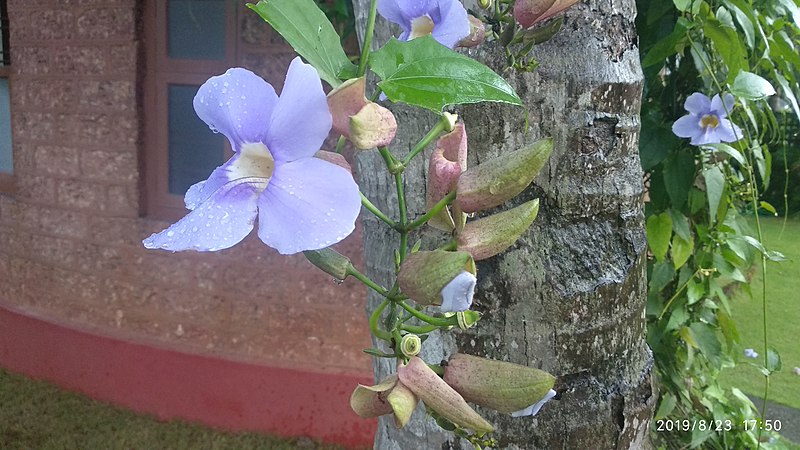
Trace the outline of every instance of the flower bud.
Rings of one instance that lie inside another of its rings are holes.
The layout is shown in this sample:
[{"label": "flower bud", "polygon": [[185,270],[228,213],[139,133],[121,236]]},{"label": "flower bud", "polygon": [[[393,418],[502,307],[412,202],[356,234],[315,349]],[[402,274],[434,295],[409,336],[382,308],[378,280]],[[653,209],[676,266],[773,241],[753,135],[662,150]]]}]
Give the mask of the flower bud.
[{"label": "flower bud", "polygon": [[371,418],[393,413],[397,427],[402,429],[408,421],[418,402],[417,398],[411,390],[400,382],[397,373],[385,378],[380,384],[373,386],[358,385],[351,396],[350,403],[351,407],[356,414],[363,418]]},{"label": "flower bud", "polygon": [[400,344],[400,350],[402,354],[408,357],[415,356],[419,354],[421,350],[422,344],[421,338],[415,334],[410,333],[402,336]]},{"label": "flower bud", "polygon": [[332,117],[332,127],[334,131],[350,139],[358,149],[366,149],[389,144],[395,136],[397,125],[394,117],[389,110],[373,102],[369,102],[365,95],[365,77],[345,81],[342,85],[330,92],[327,97],[328,103]]},{"label": "flower bud", "polygon": [[400,381],[431,409],[441,416],[460,427],[473,430],[478,433],[485,433],[493,431],[494,427],[472,409],[466,402],[463,397],[443,380],[421,359],[415,356],[411,358],[408,364],[399,366],[397,373]]},{"label": "flower bud", "polygon": [[349,275],[348,270],[352,267],[351,262],[348,258],[332,249],[328,247],[320,249],[304,251],[303,253],[307,260],[314,265],[338,280],[344,280]]},{"label": "flower bud", "polygon": [[524,28],[529,28],[565,10],[575,4],[579,0],[517,0],[514,7],[513,14],[518,23]]},{"label": "flower bud", "polygon": [[468,19],[470,23],[470,34],[457,43],[457,46],[467,48],[472,48],[481,44],[485,41],[486,33],[484,22],[472,15],[468,15]]},{"label": "flower bud", "polygon": [[466,400],[503,413],[518,413],[532,407],[545,398],[554,385],[555,379],[551,374],[531,367],[462,354],[455,354],[450,359],[445,368],[444,380]]},{"label": "flower bud", "polygon": [[419,251],[408,256],[401,266],[397,278],[398,283],[403,292],[411,298],[418,304],[425,305],[443,305],[443,289],[464,271],[474,275],[476,271],[473,258],[467,252],[436,250],[434,251]]},{"label": "flower bud", "polygon": [[356,114],[350,117],[349,130],[348,136],[356,147],[363,150],[387,145],[392,142],[395,136],[397,128],[396,120],[391,112],[386,108],[376,103],[368,103]]},{"label": "flower bud", "polygon": [[489,9],[493,4],[493,0],[478,0],[478,4],[480,8],[485,9]]},{"label": "flower bud", "polygon": [[501,155],[493,159],[465,171],[459,178],[456,189],[457,195],[455,203],[460,210],[467,213],[483,210],[497,206],[519,194],[530,184],[549,158],[552,148],[552,139],[543,139],[519,150]]},{"label": "flower bud", "polygon": [[[459,175],[467,168],[467,136],[463,123],[458,123],[451,132],[439,138],[436,147],[429,160],[426,195],[426,207],[430,209],[449,193],[455,189]],[[455,229],[455,223],[448,206],[438,214],[429,220],[428,224],[435,228],[449,232]]]},{"label": "flower bud", "polygon": [[446,312],[461,312],[469,309],[472,303],[475,288],[477,280],[475,276],[471,273],[466,271],[462,271],[451,280],[441,291],[442,302],[441,307],[441,311]]},{"label": "flower bud", "polygon": [[463,230],[457,235],[458,250],[469,252],[476,261],[486,259],[504,251],[514,244],[517,240],[530,226],[538,214],[539,206],[539,200],[535,199],[516,207],[496,214],[467,223]]}]

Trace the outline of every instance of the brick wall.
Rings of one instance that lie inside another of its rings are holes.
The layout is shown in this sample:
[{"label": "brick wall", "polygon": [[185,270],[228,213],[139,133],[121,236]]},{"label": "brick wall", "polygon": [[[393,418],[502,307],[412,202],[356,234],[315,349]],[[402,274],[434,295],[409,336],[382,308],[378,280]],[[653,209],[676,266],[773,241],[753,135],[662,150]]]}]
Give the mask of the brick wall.
[{"label": "brick wall", "polygon": [[[45,319],[138,341],[267,364],[359,373],[369,372],[369,362],[359,351],[370,344],[363,311],[364,289],[349,281],[341,287],[309,265],[302,256],[281,257],[252,236],[235,248],[215,253],[167,253],[142,249],[141,239],[169,224],[140,217],[141,158],[143,154],[142,85],[146,69],[143,54],[143,2],[134,0],[9,0],[12,59],[11,87],[16,193],[0,195],[0,303]],[[240,16],[240,38],[247,50],[240,53],[241,62],[264,73],[270,81],[280,84],[274,73],[284,74],[292,55],[289,51],[268,58],[258,52],[258,44],[277,39],[253,14]],[[344,252],[358,257],[361,253],[358,235],[343,243]]]}]

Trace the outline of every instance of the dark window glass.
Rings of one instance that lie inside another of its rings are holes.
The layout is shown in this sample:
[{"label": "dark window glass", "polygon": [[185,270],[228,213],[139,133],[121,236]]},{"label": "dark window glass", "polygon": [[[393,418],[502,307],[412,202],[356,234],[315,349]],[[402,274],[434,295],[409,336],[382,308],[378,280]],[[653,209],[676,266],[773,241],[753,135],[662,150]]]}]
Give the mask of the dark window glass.
[{"label": "dark window glass", "polygon": [[176,59],[205,60],[223,60],[225,56],[225,25],[226,17],[224,0],[169,0],[168,7],[168,57]]},{"label": "dark window glass", "polygon": [[191,185],[207,178],[213,170],[224,162],[225,137],[221,134],[213,133],[203,121],[198,118],[193,108],[193,99],[199,86],[179,85],[169,85],[168,100],[169,187],[169,193],[183,195]]}]

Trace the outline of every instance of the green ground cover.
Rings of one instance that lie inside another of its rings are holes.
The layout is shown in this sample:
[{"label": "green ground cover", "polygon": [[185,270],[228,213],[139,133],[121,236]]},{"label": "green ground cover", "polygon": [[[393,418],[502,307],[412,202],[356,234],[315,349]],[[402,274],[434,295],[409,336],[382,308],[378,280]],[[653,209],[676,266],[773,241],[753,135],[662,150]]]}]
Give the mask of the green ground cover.
[{"label": "green ground cover", "polygon": [[292,450],[335,450],[339,447],[316,444],[309,440],[284,440],[252,433],[235,434],[222,432],[199,426],[175,421],[169,422],[160,422],[151,417],[134,413],[92,400],[82,395],[62,391],[56,387],[47,383],[33,380],[0,369],[0,449],[7,450],[125,449],[172,450],[212,450],[235,449]]},{"label": "green ground cover", "polygon": [[[800,280],[800,219],[789,220],[783,230],[783,218],[762,218],[762,227],[767,248],[782,252],[789,260],[780,263],[768,262],[767,271],[767,311],[769,344],[780,352],[784,368],[770,377],[769,400],[800,409],[800,377],[792,370],[800,365]],[[731,304],[734,319],[739,332],[742,349],[753,348],[759,355],[763,355],[763,313],[761,295],[763,281],[759,267],[755,273],[751,284],[753,297],[741,292],[736,295]],[[756,368],[746,363],[750,360],[741,355],[736,368],[722,372],[722,382],[729,386],[735,386],[748,394],[763,398],[764,388],[764,378]]]}]

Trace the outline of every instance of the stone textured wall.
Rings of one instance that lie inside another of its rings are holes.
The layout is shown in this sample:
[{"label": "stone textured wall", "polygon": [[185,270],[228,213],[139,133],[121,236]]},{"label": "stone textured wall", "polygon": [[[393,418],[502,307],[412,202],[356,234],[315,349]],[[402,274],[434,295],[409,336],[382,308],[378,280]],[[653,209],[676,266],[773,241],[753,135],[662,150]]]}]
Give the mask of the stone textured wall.
[{"label": "stone textured wall", "polygon": [[[16,193],[0,195],[0,305],[75,327],[151,343],[273,365],[357,373],[369,371],[369,361],[359,351],[370,344],[363,313],[364,290],[350,280],[341,287],[309,265],[302,256],[281,257],[252,236],[235,248],[210,254],[188,253],[172,254],[142,249],[141,239],[169,224],[140,216],[141,179],[139,170],[143,153],[142,104],[145,67],[143,31],[144,7],[142,0],[9,0],[12,59],[11,87]],[[260,50],[265,42],[275,44],[277,38],[249,12],[239,17],[240,62],[264,73],[279,89],[281,82],[269,74],[284,73],[293,55],[285,46],[283,52],[265,54]],[[342,244],[345,252],[358,258],[361,252],[358,233]]]}]

